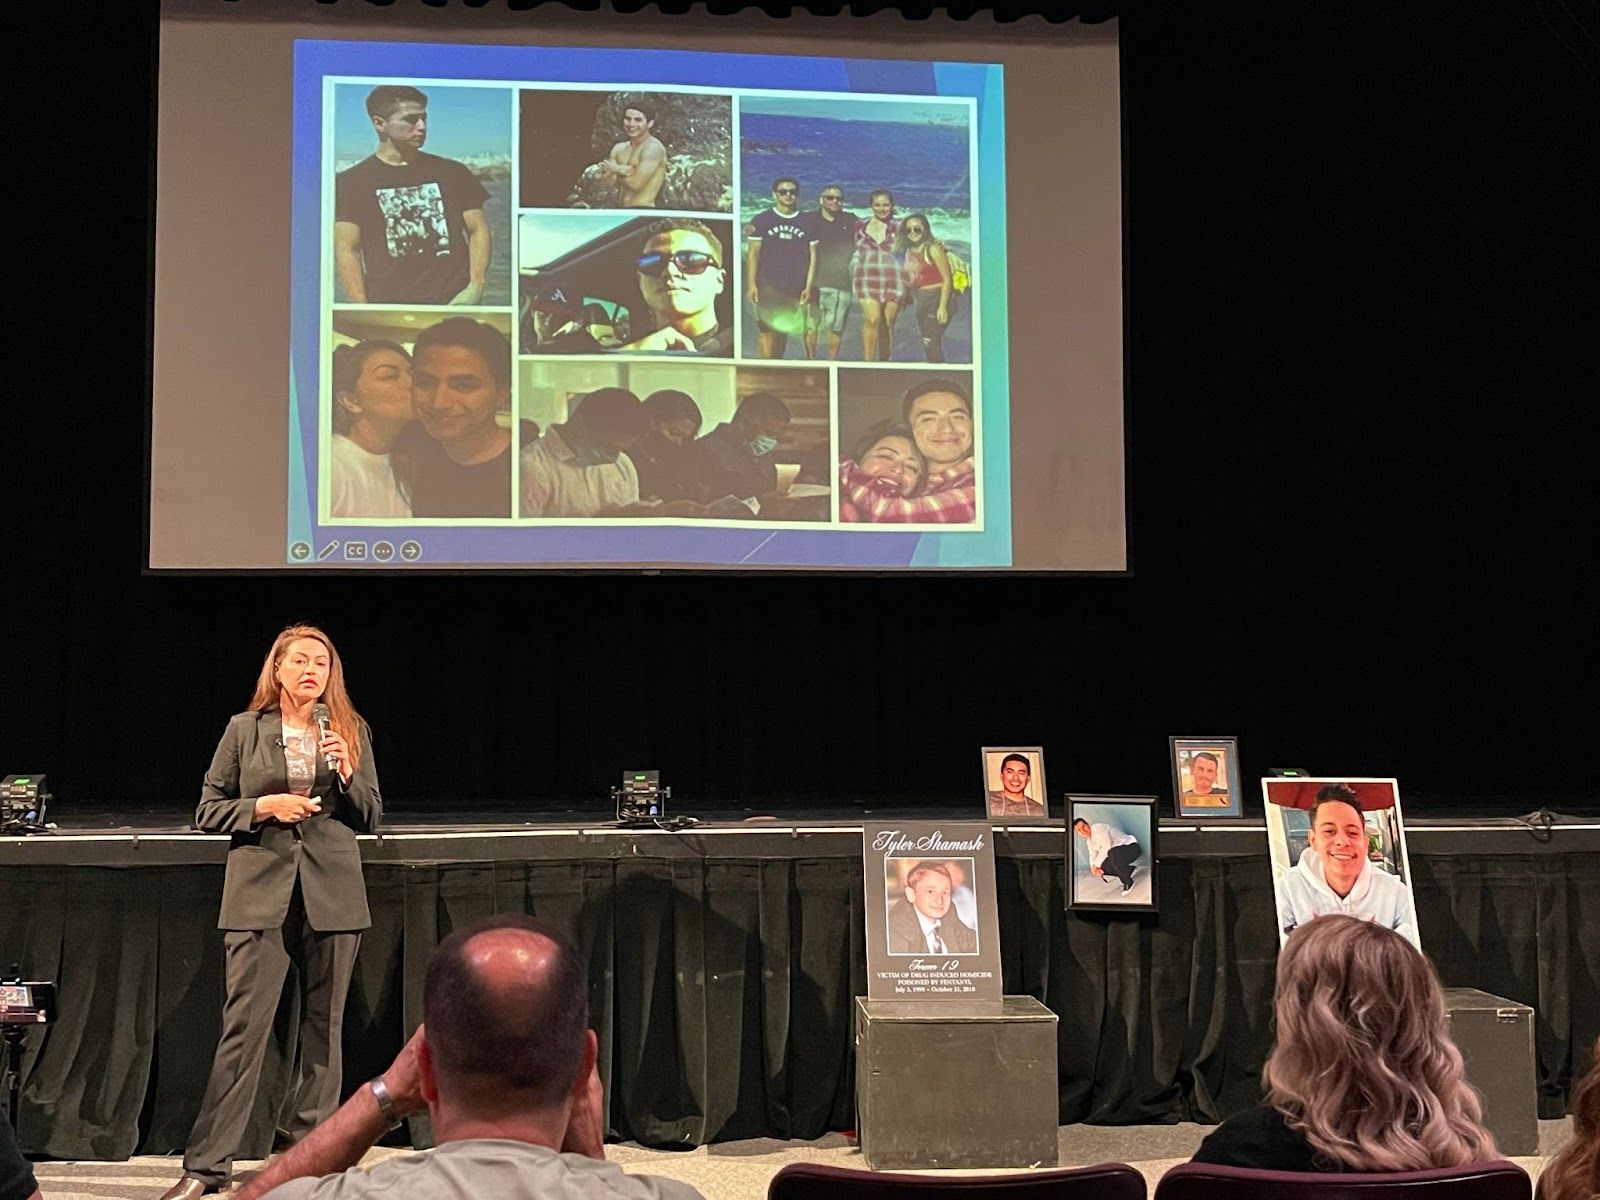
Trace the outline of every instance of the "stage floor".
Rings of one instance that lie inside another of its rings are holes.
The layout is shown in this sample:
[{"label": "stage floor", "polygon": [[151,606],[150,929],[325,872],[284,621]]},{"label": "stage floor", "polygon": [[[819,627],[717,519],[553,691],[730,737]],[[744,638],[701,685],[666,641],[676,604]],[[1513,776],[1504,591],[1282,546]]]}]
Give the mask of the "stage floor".
[{"label": "stage floor", "polygon": [[[765,1139],[720,1143],[679,1152],[648,1149],[627,1143],[607,1146],[608,1157],[632,1173],[656,1174],[689,1183],[711,1200],[763,1200],[771,1176],[790,1162],[810,1162],[855,1169],[866,1169],[853,1139],[839,1133],[806,1142]],[[1066,1167],[1124,1161],[1144,1173],[1151,1193],[1164,1171],[1190,1157],[1211,1126],[1184,1124],[1144,1126],[1064,1126],[1059,1129],[1060,1165]],[[35,1164],[42,1193],[52,1200],[155,1200],[181,1174],[181,1158],[145,1156],[119,1163],[61,1162]],[[1536,1178],[1545,1160],[1571,1138],[1571,1119],[1540,1122],[1540,1155],[1512,1159]],[[381,1148],[371,1151],[362,1164],[367,1167],[409,1151]],[[986,1172],[937,1172],[941,1174],[981,1174]],[[242,1171],[257,1164],[241,1164]]]}]

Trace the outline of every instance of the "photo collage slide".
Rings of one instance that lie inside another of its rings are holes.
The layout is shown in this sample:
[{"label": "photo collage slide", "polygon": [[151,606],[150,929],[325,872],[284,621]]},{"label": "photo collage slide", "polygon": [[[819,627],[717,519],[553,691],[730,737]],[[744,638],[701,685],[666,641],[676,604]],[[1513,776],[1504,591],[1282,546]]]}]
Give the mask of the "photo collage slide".
[{"label": "photo collage slide", "polygon": [[320,428],[316,432],[317,523],[324,525],[763,524],[796,529],[975,531],[983,526],[977,260],[975,102],[969,97],[918,96],[339,76],[323,80]]}]

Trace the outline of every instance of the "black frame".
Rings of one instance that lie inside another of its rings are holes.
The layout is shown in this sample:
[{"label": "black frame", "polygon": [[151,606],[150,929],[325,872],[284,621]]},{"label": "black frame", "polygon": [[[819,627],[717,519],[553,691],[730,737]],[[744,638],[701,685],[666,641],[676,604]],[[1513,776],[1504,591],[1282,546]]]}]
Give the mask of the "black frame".
[{"label": "black frame", "polygon": [[[1239,740],[1236,736],[1200,737],[1169,735],[1169,765],[1172,781],[1173,813],[1178,820],[1203,824],[1236,824],[1246,820],[1238,744]],[[1223,748],[1228,756],[1229,791],[1233,801],[1228,809],[1197,813],[1185,812],[1182,802],[1182,789],[1178,758],[1180,748],[1212,748]]]},{"label": "black frame", "polygon": [[[1107,795],[1063,795],[1064,811],[1064,849],[1066,882],[1065,891],[1068,911],[1081,911],[1132,914],[1154,914],[1160,911],[1158,882],[1160,825],[1159,798],[1154,796]],[[1076,873],[1074,866],[1073,826],[1079,806],[1086,804],[1141,807],[1147,810],[1149,825],[1150,901],[1144,904],[1110,900],[1101,901],[1081,900],[1076,895]]]}]

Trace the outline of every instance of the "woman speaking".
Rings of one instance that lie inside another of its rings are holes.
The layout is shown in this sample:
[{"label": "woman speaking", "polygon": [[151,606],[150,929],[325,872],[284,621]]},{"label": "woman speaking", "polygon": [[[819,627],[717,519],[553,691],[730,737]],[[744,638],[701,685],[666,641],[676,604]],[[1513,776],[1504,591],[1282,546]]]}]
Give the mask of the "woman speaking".
[{"label": "woman speaking", "polygon": [[186,1147],[183,1176],[162,1200],[191,1200],[227,1186],[234,1156],[253,1107],[265,1049],[291,957],[296,961],[303,987],[298,1086],[280,1111],[278,1142],[293,1142],[336,1109],[341,1087],[341,1020],[361,932],[370,923],[355,833],[374,829],[381,819],[381,801],[367,726],[351,704],[338,655],[326,633],[298,624],[280,632],[265,659],[248,710],[231,718],[204,779],[194,822],[202,831],[231,834],[218,926],[224,933],[226,995],[221,1032],[201,1110]]}]

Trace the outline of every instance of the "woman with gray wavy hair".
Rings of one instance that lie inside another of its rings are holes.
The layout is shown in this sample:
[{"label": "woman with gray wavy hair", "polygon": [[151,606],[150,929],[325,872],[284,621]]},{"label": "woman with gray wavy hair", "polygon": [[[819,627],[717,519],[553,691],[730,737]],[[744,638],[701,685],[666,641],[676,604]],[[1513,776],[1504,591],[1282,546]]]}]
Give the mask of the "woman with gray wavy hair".
[{"label": "woman with gray wavy hair", "polygon": [[1328,914],[1292,932],[1279,958],[1275,1002],[1276,1042],[1263,1073],[1267,1103],[1228,1119],[1204,1140],[1193,1161],[1286,1171],[1401,1172],[1471,1164],[1499,1157],[1492,1135],[1481,1124],[1480,1098],[1464,1077],[1462,1057],[1448,1035],[1444,995],[1433,966],[1406,938],[1375,923],[1352,916]]}]

